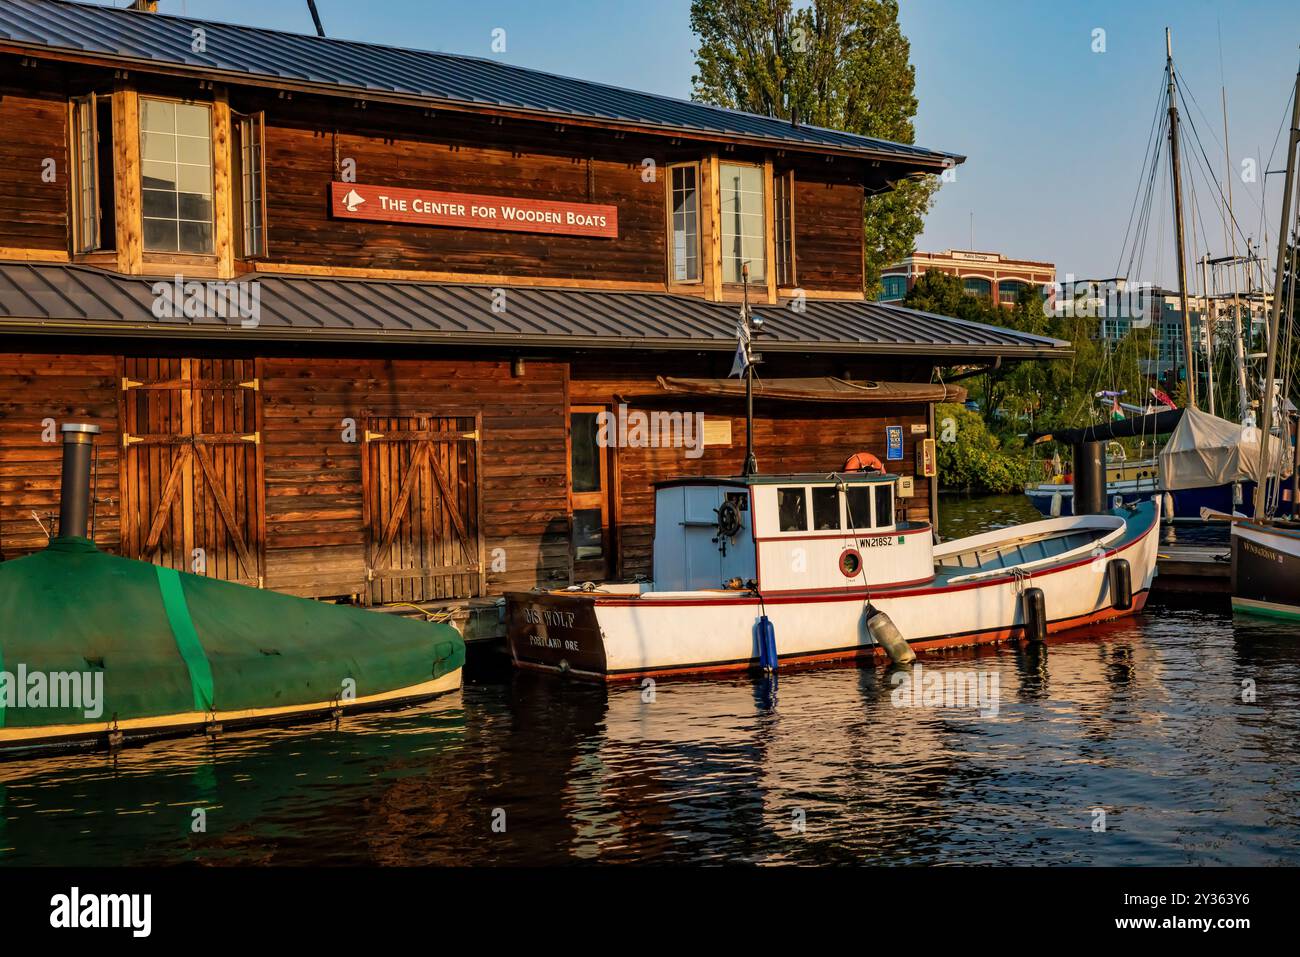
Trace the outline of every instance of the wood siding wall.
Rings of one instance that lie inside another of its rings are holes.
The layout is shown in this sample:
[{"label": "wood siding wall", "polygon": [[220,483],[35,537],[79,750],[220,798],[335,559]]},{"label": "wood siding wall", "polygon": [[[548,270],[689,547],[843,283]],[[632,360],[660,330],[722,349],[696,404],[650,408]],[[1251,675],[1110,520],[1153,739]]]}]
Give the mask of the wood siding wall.
[{"label": "wood siding wall", "polygon": [[[568,406],[584,404],[615,405],[619,397],[645,392],[652,378],[634,359],[589,361],[528,360],[520,376],[506,360],[471,359],[279,356],[259,360],[264,472],[266,587],[296,594],[322,597],[365,593],[365,536],[362,503],[361,442],[344,440],[349,419],[364,430],[366,415],[482,415],[481,461],[487,593],[569,581]],[[120,549],[118,455],[120,447],[118,357],[19,354],[0,356],[0,550],[7,559],[43,547],[45,538],[30,513],[57,512],[61,445],[41,442],[42,420],[95,422],[105,431],[99,442],[99,498],[96,542],[114,553]],[[885,424],[904,425],[905,455],[891,470],[913,474],[916,439],[909,426],[926,422],[926,407],[759,406],[756,427],[757,455],[764,472],[837,470],[854,451],[869,451],[885,459]],[[728,447],[709,446],[702,457],[688,460],[681,449],[622,449],[615,451],[614,501],[619,575],[650,574],[654,482],[683,474],[735,474],[741,468],[745,445],[743,409],[734,404],[702,407],[710,419],[730,418],[733,439]],[[915,497],[904,503],[912,520],[928,520],[928,482],[918,478]],[[683,374],[707,372],[687,357],[679,358]],[[644,366],[657,367],[662,361],[649,357]],[[684,411],[685,403],[658,406]],[[813,371],[795,367],[784,374]]]},{"label": "wood siding wall", "polygon": [[[303,267],[326,271],[432,274],[500,281],[508,279],[667,288],[666,177],[669,164],[702,159],[717,148],[704,143],[683,144],[661,137],[457,113],[432,113],[309,96],[282,98],[251,88],[209,91],[177,78],[131,76],[140,94],[216,101],[214,143],[220,153],[228,149],[226,101],[238,113],[265,112],[268,254],[243,268]],[[9,257],[50,259],[68,255],[69,186],[68,97],[114,90],[113,73],[88,67],[22,67],[16,57],[0,57],[0,129],[23,133],[0,137],[0,247]],[[448,191],[616,205],[619,213],[619,236],[607,239],[337,220],[329,215],[328,188],[346,159],[354,160],[358,182]],[[794,167],[795,245],[798,285],[810,292],[853,294],[861,291],[862,191],[850,160],[827,165],[817,157],[792,157],[777,162]],[[121,255],[93,260],[112,269],[166,273],[175,266],[154,255],[144,264],[127,231],[115,237]],[[216,256],[181,264],[196,274],[227,274],[229,248],[220,247]],[[216,157],[219,227],[230,214],[224,156]],[[763,162],[764,151],[741,147],[724,154],[728,161]],[[119,135],[138,136],[137,127],[117,115]],[[113,109],[124,114],[134,92],[125,88]],[[54,160],[55,180],[47,183],[41,176],[45,159]],[[708,290],[701,285],[674,289],[703,296]],[[652,182],[643,164],[648,159],[656,164]],[[128,151],[118,158],[119,172],[127,166]]]},{"label": "wood siding wall", "polygon": [[[99,503],[95,510],[95,539],[104,547],[116,552],[120,545],[120,504],[118,455],[121,443],[118,427],[118,360],[112,356],[85,356],[22,354],[0,354],[0,557],[9,558],[44,547],[47,538],[33,512],[48,529],[58,516],[63,439],[57,429],[66,422],[82,422],[99,425],[104,432],[95,442],[98,452],[97,485]],[[53,420],[53,428],[47,428],[46,420]]]},{"label": "wood siding wall", "polygon": [[[68,221],[69,179],[67,134],[68,100],[55,88],[55,78],[48,70],[0,68],[0,159],[0,248],[61,255],[69,249]],[[46,159],[53,160],[53,180],[44,179]]]},{"label": "wood siding wall", "polygon": [[[266,126],[269,247],[268,263],[305,263],[353,269],[392,269],[660,284],[666,280],[663,184],[643,181],[640,164],[646,148],[610,138],[605,142],[581,130],[561,135],[539,125],[513,131],[510,146],[484,146],[501,141],[501,130],[470,118],[445,116],[429,120],[422,130],[412,129],[409,117],[391,112],[384,117],[336,116],[300,108],[290,115],[283,106],[269,108]],[[614,205],[618,207],[618,238],[602,239],[487,230],[336,220],[329,215],[328,184],[338,178],[337,161],[354,160],[357,182],[443,191]]]},{"label": "wood siding wall", "polygon": [[864,226],[863,213],[864,192],[861,186],[802,178],[796,170],[794,196],[796,280],[799,287],[809,290],[830,290],[846,292],[862,291]]},{"label": "wood siding wall", "polygon": [[364,429],[366,415],[393,416],[429,413],[442,416],[483,414],[483,437],[480,445],[489,592],[568,576],[567,538],[557,534],[567,508],[567,464],[565,456],[565,364],[529,361],[524,377],[514,377],[509,362],[484,362],[280,358],[265,360],[263,381],[268,587],[303,595],[355,594],[366,590],[360,442],[343,440],[348,418]]}]

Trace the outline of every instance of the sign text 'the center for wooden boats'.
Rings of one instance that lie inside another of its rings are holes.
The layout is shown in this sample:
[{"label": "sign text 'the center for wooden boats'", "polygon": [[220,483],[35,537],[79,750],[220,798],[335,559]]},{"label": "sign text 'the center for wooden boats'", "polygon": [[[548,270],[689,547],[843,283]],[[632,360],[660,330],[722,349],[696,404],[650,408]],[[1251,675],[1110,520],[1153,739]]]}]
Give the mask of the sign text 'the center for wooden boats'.
[{"label": "sign text 'the center for wooden boats'", "polygon": [[585,236],[596,238],[618,238],[618,212],[616,206],[527,199],[359,184],[333,181],[331,185],[331,204],[333,217],[413,224]]}]

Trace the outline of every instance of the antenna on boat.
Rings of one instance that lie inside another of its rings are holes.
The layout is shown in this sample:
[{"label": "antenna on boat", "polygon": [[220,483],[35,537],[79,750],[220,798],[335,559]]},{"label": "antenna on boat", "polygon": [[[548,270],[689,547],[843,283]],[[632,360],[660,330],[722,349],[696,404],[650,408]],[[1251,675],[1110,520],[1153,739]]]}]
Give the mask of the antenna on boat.
[{"label": "antenna on boat", "polygon": [[1278,238],[1276,271],[1267,337],[1268,349],[1263,387],[1261,415],[1258,425],[1261,435],[1258,483],[1255,492],[1254,515],[1256,521],[1264,522],[1271,447],[1276,369],[1280,330],[1280,318],[1286,262],[1290,247],[1292,207],[1295,181],[1297,147],[1300,142],[1300,67],[1298,67],[1293,98],[1281,212],[1281,226]]},{"label": "antenna on boat", "polygon": [[744,372],[746,383],[746,455],[741,477],[747,477],[757,474],[758,467],[754,450],[753,377],[753,368],[756,357],[752,348],[754,326],[761,324],[761,320],[754,320],[751,315],[748,292],[749,278],[749,265],[746,261],[742,266],[742,282],[743,296],[741,322],[742,326],[742,341],[740,345],[744,358]]}]

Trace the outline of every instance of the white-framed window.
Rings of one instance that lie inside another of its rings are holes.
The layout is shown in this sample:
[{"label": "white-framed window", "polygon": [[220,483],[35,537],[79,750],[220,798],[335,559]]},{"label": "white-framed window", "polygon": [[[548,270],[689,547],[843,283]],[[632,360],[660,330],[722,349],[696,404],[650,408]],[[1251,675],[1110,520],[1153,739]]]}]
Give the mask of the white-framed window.
[{"label": "white-framed window", "polygon": [[189,103],[141,97],[140,102],[140,120],[144,249],[149,252],[199,254],[211,254],[213,250],[213,231],[212,108],[205,104]]},{"label": "white-framed window", "polygon": [[670,166],[670,278],[673,283],[692,283],[701,281],[699,221],[700,215],[699,167],[697,163]]},{"label": "white-framed window", "polygon": [[743,283],[743,265],[748,262],[750,283],[765,283],[767,274],[767,252],[765,174],[762,166],[724,163],[719,166],[722,278],[724,283]]}]

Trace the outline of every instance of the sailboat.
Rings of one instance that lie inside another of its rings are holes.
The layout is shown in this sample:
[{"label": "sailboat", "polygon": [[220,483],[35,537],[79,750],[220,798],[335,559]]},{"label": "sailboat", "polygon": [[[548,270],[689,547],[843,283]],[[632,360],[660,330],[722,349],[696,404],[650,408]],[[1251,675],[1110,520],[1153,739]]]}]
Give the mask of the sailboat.
[{"label": "sailboat", "polygon": [[[1155,387],[1148,390],[1153,400],[1145,408],[1120,402],[1123,391],[1098,391],[1095,396],[1114,420],[1074,429],[1039,434],[1034,441],[1108,441],[1106,469],[1107,497],[1114,502],[1128,503],[1160,499],[1165,519],[1196,519],[1252,516],[1260,475],[1258,431],[1248,387],[1247,340],[1242,331],[1241,311],[1243,304],[1251,316],[1256,302],[1269,300],[1255,284],[1253,266],[1261,262],[1248,244],[1247,256],[1238,256],[1229,182],[1229,198],[1224,213],[1225,244],[1231,236],[1232,253],[1219,259],[1201,258],[1203,315],[1209,333],[1205,340],[1205,409],[1198,407],[1199,378],[1188,293],[1180,145],[1179,80],[1174,65],[1170,32],[1166,30],[1166,90],[1169,158],[1183,360],[1188,395],[1187,408],[1176,408],[1173,399]],[[1239,422],[1215,415],[1214,346],[1221,300],[1227,302],[1233,326],[1234,360]],[[1026,488],[1026,495],[1039,511],[1048,516],[1073,515],[1074,486],[1070,475],[1055,474],[1047,481]],[[1139,437],[1156,441],[1166,436],[1164,446],[1152,457],[1128,461],[1118,439]],[[1282,481],[1291,474],[1290,457],[1286,457],[1264,489],[1267,498],[1290,499],[1291,489],[1281,489]],[[1225,266],[1232,270],[1232,295],[1210,295],[1211,264],[1216,278]],[[1153,138],[1154,147],[1142,172],[1154,178],[1160,154],[1159,138]],[[1096,294],[1091,282],[1081,303],[1090,307],[1114,298]],[[1238,293],[1237,268],[1247,277],[1247,292]],[[1145,236],[1147,230],[1141,221],[1135,234]],[[1112,293],[1126,280],[1111,280]],[[1135,239],[1134,256],[1140,251]],[[1224,99],[1226,141],[1226,93]]]},{"label": "sailboat", "polygon": [[[1268,499],[1263,484],[1257,491],[1254,520],[1234,522],[1231,532],[1232,580],[1232,604],[1235,611],[1300,621],[1300,527],[1269,518]],[[1292,256],[1291,278],[1294,283],[1296,243],[1292,230],[1298,144],[1300,146],[1300,72],[1298,68],[1294,91],[1278,244],[1273,303],[1270,318],[1260,435],[1259,467],[1262,474],[1281,474],[1280,462],[1286,458],[1286,416],[1275,414],[1278,387],[1275,378],[1282,334],[1290,332],[1294,314],[1288,303],[1286,330],[1280,322],[1284,297],[1294,301],[1294,287],[1288,298],[1283,296],[1287,254]],[[1275,419],[1279,420],[1280,442],[1273,437]]]}]

